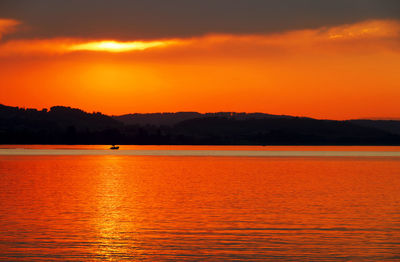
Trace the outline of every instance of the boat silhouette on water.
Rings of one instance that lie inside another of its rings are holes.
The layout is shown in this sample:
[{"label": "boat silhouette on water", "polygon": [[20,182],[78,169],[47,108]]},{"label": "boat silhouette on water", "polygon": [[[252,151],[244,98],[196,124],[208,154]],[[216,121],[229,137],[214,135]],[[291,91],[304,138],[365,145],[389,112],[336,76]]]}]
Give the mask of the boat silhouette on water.
[{"label": "boat silhouette on water", "polygon": [[109,148],[112,150],[118,150],[119,148],[119,146],[113,145]]}]

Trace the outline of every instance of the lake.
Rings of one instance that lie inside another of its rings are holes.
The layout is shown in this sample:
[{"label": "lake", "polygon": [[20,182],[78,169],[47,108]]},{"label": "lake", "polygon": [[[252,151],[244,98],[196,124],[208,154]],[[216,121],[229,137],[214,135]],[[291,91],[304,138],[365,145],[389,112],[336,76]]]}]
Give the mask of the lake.
[{"label": "lake", "polygon": [[257,261],[400,261],[400,147],[305,147],[155,146],[123,146],[117,151],[108,150],[108,146],[38,146],[2,145],[0,149],[0,261],[59,260],[64,261]]}]

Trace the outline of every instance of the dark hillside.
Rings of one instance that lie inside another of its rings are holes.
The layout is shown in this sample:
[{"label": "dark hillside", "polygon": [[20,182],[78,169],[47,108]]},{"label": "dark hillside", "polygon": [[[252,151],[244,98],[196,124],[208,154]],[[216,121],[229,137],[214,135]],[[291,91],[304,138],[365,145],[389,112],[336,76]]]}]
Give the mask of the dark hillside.
[{"label": "dark hillside", "polygon": [[350,120],[349,122],[360,126],[367,127],[375,128],[377,129],[386,131],[390,133],[400,135],[400,121],[392,120]]},{"label": "dark hillside", "polygon": [[46,110],[27,109],[0,105],[0,143],[4,144],[37,143],[46,144],[61,143],[72,143],[80,136],[82,137],[93,132],[98,132],[121,127],[123,124],[108,116],[98,113],[87,113],[81,110],[68,107],[56,106]]},{"label": "dark hillside", "polygon": [[254,119],[239,120],[224,118],[205,118],[183,121],[175,126],[175,132],[183,135],[187,134],[191,134],[198,143],[216,143],[221,140],[225,144],[269,144],[292,145],[297,144],[324,145],[322,144],[332,145],[339,144],[348,145],[352,144],[357,145],[367,144],[371,145],[376,144],[400,144],[399,136],[377,129],[369,127],[364,127],[345,121],[341,121],[319,120],[303,118]]},{"label": "dark hillside", "polygon": [[172,126],[179,123],[183,121],[194,119],[203,118],[219,117],[233,119],[237,120],[256,119],[288,118],[293,118],[292,116],[280,115],[274,115],[262,113],[245,113],[227,112],[205,113],[204,114],[196,112],[177,112],[175,113],[164,113],[134,114],[130,114],[119,116],[113,116],[113,118],[122,122],[129,125],[153,125],[160,126],[164,125],[168,126]]},{"label": "dark hillside", "polygon": [[99,113],[88,113],[81,110],[68,107],[58,106],[45,110],[27,109],[0,105],[0,144],[173,144],[212,145],[400,145],[399,121],[391,121],[387,122],[363,120],[343,121],[324,120],[257,113],[242,113],[224,112],[203,114],[195,112],[163,113],[151,114],[134,114],[117,117],[112,117]]}]

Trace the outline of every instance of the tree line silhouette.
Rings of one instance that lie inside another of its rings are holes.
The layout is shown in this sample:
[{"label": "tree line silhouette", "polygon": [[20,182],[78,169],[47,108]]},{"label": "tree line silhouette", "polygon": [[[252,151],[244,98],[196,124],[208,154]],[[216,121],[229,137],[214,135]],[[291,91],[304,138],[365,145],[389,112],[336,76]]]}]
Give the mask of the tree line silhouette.
[{"label": "tree line silhouette", "polygon": [[227,112],[202,114],[195,112],[161,113],[151,114],[133,114],[121,116],[108,116],[98,112],[88,113],[81,110],[68,107],[57,106],[41,110],[20,108],[0,105],[0,144],[93,144],[182,145],[400,145],[400,121],[356,120],[345,121],[323,120],[308,118],[257,113],[237,113]]}]

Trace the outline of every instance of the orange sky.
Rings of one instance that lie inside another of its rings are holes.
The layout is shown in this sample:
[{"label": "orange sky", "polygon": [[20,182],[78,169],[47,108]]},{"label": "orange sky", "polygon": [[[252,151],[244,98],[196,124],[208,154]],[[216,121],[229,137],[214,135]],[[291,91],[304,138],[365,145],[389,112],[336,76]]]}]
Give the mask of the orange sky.
[{"label": "orange sky", "polygon": [[116,39],[81,39],[69,38],[1,40],[1,37],[18,29],[19,21],[0,19],[0,103],[6,105],[39,108],[61,105],[76,107],[88,111],[100,111],[107,114],[121,114],[139,112],[164,112],[187,111],[212,112],[219,111],[258,112],[307,116],[320,118],[341,119],[372,117],[400,118],[400,109],[398,102],[400,95],[400,22],[395,20],[370,20],[354,24],[271,34],[243,35],[214,34],[191,38],[159,39],[148,41],[134,41],[121,42]]}]

